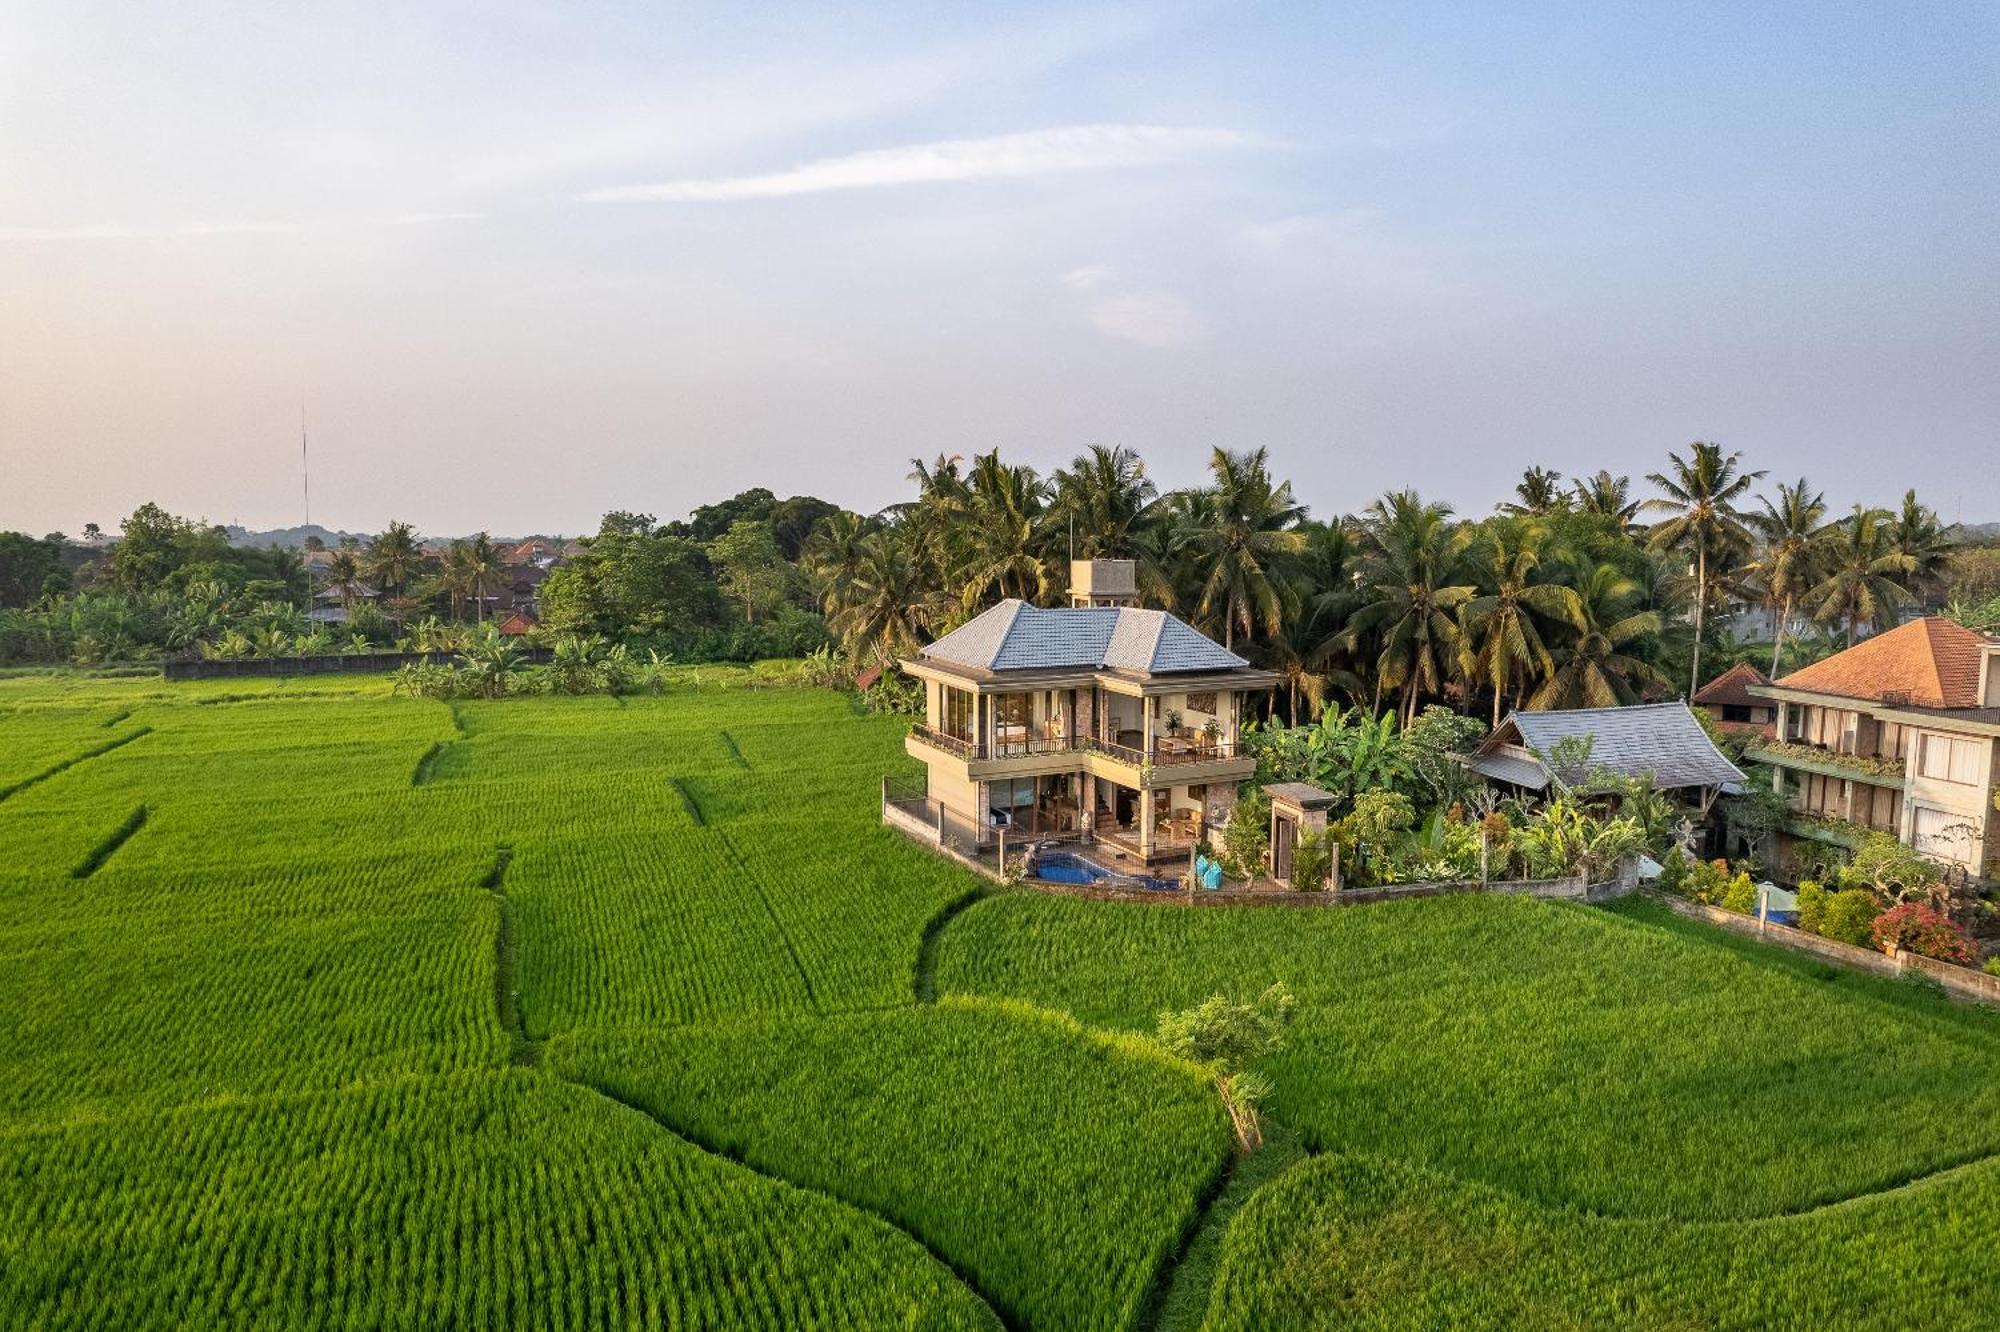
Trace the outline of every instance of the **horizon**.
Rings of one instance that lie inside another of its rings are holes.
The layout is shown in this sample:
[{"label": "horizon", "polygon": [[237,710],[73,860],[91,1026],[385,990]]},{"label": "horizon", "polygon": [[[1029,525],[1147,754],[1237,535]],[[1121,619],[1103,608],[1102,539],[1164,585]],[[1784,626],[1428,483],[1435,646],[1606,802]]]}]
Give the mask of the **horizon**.
[{"label": "horizon", "polygon": [[870,513],[907,495],[909,459],[992,449],[1045,473],[1098,442],[1135,448],[1162,491],[1197,482],[1210,447],[1269,448],[1272,468],[1320,518],[1407,486],[1481,517],[1528,465],[1643,477],[1694,439],[1715,439],[1775,482],[1808,475],[1834,503],[1890,504],[1913,485],[1946,521],[2000,521],[2000,335],[1998,15],[1970,3],[1866,14],[1796,4],[1748,12],[1468,12],[1444,8],[1022,6],[943,16],[918,9],[598,12],[584,25],[527,6],[313,13],[225,5],[193,15],[34,3],[0,21],[0,441],[0,529],[109,530],[141,503],[258,531],[300,524],[299,416],[312,438],[314,520],[332,529],[589,533],[614,508],[673,517],[757,485]]}]

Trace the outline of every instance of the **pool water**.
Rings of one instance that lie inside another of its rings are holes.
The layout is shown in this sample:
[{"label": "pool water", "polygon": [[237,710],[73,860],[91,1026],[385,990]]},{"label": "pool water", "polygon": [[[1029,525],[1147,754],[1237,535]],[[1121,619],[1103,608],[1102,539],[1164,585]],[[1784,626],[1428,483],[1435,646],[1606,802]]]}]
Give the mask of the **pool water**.
[{"label": "pool water", "polygon": [[1083,885],[1108,883],[1117,886],[1135,886],[1154,891],[1172,892],[1179,891],[1181,884],[1176,880],[1140,875],[1130,875],[1113,871],[1072,853],[1043,853],[1035,862],[1035,876],[1047,882]]}]

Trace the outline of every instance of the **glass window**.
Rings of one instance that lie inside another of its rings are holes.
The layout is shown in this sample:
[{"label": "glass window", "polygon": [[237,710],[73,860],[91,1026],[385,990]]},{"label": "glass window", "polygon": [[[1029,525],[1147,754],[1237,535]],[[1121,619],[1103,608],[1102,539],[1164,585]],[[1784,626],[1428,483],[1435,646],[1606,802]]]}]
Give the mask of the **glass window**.
[{"label": "glass window", "polygon": [[970,692],[945,686],[943,690],[941,729],[948,735],[969,742],[975,739],[976,697]]}]

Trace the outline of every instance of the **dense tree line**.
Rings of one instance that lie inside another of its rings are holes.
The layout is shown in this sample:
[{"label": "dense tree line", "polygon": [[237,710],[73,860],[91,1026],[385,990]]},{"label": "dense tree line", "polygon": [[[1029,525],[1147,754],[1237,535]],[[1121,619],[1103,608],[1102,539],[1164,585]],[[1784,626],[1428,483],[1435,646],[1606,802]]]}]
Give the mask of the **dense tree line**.
[{"label": "dense tree line", "polygon": [[[1315,519],[1261,451],[1215,450],[1200,484],[1162,491],[1136,451],[1096,445],[1047,476],[993,452],[913,462],[913,497],[866,516],[816,498],[752,489],[663,523],[647,512],[613,511],[541,584],[538,607],[546,636],[591,635],[693,661],[807,654],[832,636],[854,663],[889,662],[1007,596],[1060,605],[1072,557],[1134,559],[1146,604],[1171,609],[1283,679],[1280,714],[1303,719],[1340,700],[1412,718],[1434,701],[1496,719],[1508,706],[1575,707],[1679,695],[1740,659],[1775,673],[1810,661],[1920,606],[1945,606],[1969,623],[2000,628],[2000,548],[1964,545],[1912,491],[1894,507],[1836,510],[1808,479],[1772,484],[1719,445],[1697,441],[1638,482],[1606,471],[1575,479],[1535,466],[1490,514],[1469,518],[1410,489],[1386,493],[1350,515]],[[0,533],[0,660],[122,660],[176,652],[304,652],[376,645],[435,646],[485,618],[485,606],[510,577],[505,547],[484,533],[436,547],[399,521],[370,538],[343,538],[314,577],[295,549],[230,547],[223,530],[145,504],[106,547]],[[366,601],[343,595],[350,622],[334,630],[305,621],[310,586],[379,591]]]},{"label": "dense tree line", "polygon": [[[1005,596],[1059,604],[1073,556],[1135,559],[1146,603],[1174,610],[1253,661],[1283,673],[1282,713],[1313,716],[1330,698],[1399,711],[1406,722],[1432,701],[1498,716],[1506,707],[1591,707],[1684,693],[1730,664],[1753,656],[1770,672],[1793,668],[1950,594],[1957,560],[1982,571],[1977,551],[1954,552],[1952,534],[1912,491],[1893,509],[1859,506],[1838,515],[1806,479],[1756,493],[1765,475],[1714,443],[1695,442],[1642,483],[1607,472],[1572,480],[1534,466],[1491,515],[1468,519],[1410,489],[1387,493],[1350,516],[1316,520],[1271,470],[1266,452],[1213,451],[1205,483],[1163,493],[1133,450],[1096,446],[1047,476],[991,453],[914,462],[915,497],[871,517],[837,514],[820,525],[802,556],[832,630],[854,658],[892,660]],[[1771,633],[1740,632],[1745,609],[1768,615]],[[1974,622],[2000,608],[1967,604],[1955,608]]]}]

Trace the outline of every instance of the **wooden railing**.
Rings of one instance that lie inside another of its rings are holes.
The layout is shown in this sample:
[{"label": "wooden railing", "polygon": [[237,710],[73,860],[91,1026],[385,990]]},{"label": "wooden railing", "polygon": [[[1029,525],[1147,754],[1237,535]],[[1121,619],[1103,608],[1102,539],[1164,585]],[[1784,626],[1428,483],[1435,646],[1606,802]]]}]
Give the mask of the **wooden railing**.
[{"label": "wooden railing", "polygon": [[1150,760],[1141,748],[1091,736],[1051,735],[1025,735],[980,745],[919,722],[909,732],[923,743],[968,761],[1063,754],[1077,752],[1096,752],[1122,763],[1139,766],[1149,763],[1156,766],[1202,763],[1235,758],[1248,752],[1242,745],[1226,741],[1210,743],[1204,739],[1157,738]]}]

